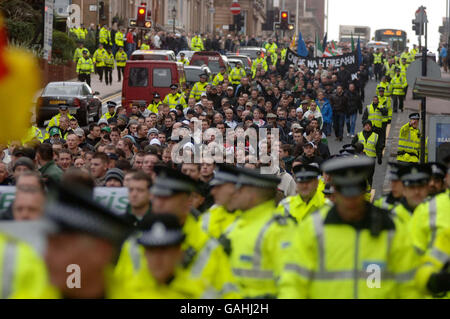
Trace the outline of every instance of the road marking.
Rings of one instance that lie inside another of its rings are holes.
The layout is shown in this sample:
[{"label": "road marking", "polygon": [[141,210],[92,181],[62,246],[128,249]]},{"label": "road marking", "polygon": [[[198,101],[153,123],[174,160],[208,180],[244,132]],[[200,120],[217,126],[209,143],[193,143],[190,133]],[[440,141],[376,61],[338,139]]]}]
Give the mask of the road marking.
[{"label": "road marking", "polygon": [[121,95],[122,92],[118,92],[118,93],[112,95],[105,98],[106,99],[101,100],[102,103],[105,103],[114,99],[120,95]]},{"label": "road marking", "polygon": [[371,196],[370,201],[372,204],[375,196],[376,190],[377,189],[372,189],[371,192]]}]

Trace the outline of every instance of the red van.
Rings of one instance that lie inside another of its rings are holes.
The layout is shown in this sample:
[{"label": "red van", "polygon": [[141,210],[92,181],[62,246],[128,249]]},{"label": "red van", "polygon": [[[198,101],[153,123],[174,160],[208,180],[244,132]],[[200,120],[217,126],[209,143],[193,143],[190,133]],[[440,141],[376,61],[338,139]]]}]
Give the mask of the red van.
[{"label": "red van", "polygon": [[129,112],[133,103],[138,103],[143,101],[148,105],[153,99],[153,93],[159,93],[162,100],[170,91],[170,85],[177,84],[181,87],[186,81],[183,63],[172,61],[150,60],[141,60],[133,61],[129,60],[125,66],[123,83],[122,88],[122,106],[126,107]]},{"label": "red van", "polygon": [[227,71],[228,69],[228,61],[226,57],[215,51],[201,51],[199,52],[195,52],[191,58],[190,63],[191,66],[198,66],[207,65],[213,74],[218,74],[220,71],[220,66],[224,66]]}]

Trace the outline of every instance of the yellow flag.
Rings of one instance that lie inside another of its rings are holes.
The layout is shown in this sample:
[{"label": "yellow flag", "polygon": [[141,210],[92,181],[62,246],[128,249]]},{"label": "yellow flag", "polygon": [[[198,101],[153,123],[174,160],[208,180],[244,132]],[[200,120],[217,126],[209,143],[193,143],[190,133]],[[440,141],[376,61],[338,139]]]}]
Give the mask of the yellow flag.
[{"label": "yellow flag", "polygon": [[4,27],[2,18],[0,15],[0,142],[5,144],[14,140],[20,140],[26,136],[30,127],[31,113],[33,105],[33,99],[40,86],[40,71],[36,61],[32,54],[16,48],[6,46],[6,31]]}]

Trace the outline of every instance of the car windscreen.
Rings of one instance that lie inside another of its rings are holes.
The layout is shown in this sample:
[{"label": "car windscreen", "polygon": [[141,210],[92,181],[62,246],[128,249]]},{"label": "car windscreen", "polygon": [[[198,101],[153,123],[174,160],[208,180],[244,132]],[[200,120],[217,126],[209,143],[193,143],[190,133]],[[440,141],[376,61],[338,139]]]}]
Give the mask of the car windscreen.
[{"label": "car windscreen", "polygon": [[250,50],[242,50],[242,48],[239,52],[240,54],[249,56],[251,59],[255,59],[257,58],[257,54],[255,53],[258,51]]},{"label": "car windscreen", "polygon": [[171,69],[169,68],[154,68],[153,71],[153,77],[152,84],[153,82],[153,87],[169,87],[172,83],[172,78]]},{"label": "car windscreen", "polygon": [[134,67],[129,69],[129,78],[128,85],[131,87],[147,87],[148,85],[148,70],[147,68],[139,67]]},{"label": "car windscreen", "polygon": [[71,85],[65,86],[59,86],[53,85],[51,86],[47,86],[43,94],[43,95],[48,96],[74,96],[79,95],[80,90],[80,86]]},{"label": "car windscreen", "polygon": [[203,71],[202,69],[185,69],[186,79],[187,82],[195,82],[199,81],[199,75],[204,72]]}]

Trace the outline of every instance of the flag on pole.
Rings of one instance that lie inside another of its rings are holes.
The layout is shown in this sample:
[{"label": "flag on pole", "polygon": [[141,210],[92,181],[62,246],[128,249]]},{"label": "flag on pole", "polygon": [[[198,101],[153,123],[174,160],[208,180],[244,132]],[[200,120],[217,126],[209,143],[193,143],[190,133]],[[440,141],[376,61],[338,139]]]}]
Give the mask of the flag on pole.
[{"label": "flag on pole", "polygon": [[5,59],[6,50],[7,42],[7,37],[6,28],[3,23],[3,18],[0,14],[0,81],[8,72],[8,68]]},{"label": "flag on pole", "polygon": [[358,65],[358,67],[362,64],[363,60],[363,58],[361,50],[360,40],[360,36],[358,36],[357,49]]},{"label": "flag on pole", "polygon": [[353,33],[351,33],[351,52],[354,52],[355,48],[354,40],[353,35]]},{"label": "flag on pole", "polygon": [[297,44],[297,54],[304,57],[308,56],[308,51],[306,47],[306,45],[302,37],[302,33],[300,31],[299,34]]},{"label": "flag on pole", "polygon": [[331,43],[331,52],[333,56],[339,55],[338,54],[338,52],[336,44],[334,40]]},{"label": "flag on pole", "polygon": [[296,36],[294,35],[290,44],[290,49],[293,50],[295,49],[296,40]]},{"label": "flag on pole", "polygon": [[322,57],[323,55],[323,48],[321,43],[317,34],[315,36],[315,41],[316,55],[314,56],[318,57]]},{"label": "flag on pole", "polygon": [[326,32],[323,40],[322,47],[324,50],[327,48],[327,34]]},{"label": "flag on pole", "polygon": [[335,54],[334,54],[331,50],[329,46],[327,46],[323,54],[323,57],[329,57],[337,55]]}]

